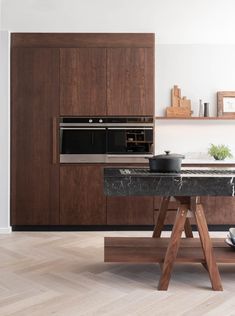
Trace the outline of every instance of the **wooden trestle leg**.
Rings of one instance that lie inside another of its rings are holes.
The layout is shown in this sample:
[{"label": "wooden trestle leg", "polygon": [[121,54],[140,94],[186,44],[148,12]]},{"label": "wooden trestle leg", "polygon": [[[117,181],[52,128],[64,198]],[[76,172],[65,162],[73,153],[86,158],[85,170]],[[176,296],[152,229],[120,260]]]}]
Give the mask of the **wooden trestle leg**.
[{"label": "wooden trestle leg", "polygon": [[185,234],[186,238],[193,238],[193,234],[191,225],[189,219],[190,218],[186,218],[185,224],[184,227]]},{"label": "wooden trestle leg", "polygon": [[208,228],[202,204],[197,204],[195,198],[191,198],[191,208],[195,215],[196,220],[199,234],[205,260],[205,266],[208,271],[213,290],[218,291],[222,291],[223,289],[221,282],[221,280],[218,268],[215,258],[214,254],[211,240],[209,235]]},{"label": "wooden trestle leg", "polygon": [[[161,202],[159,211],[155,226],[153,232],[152,236],[153,238],[157,238],[161,237],[161,234],[164,226],[164,222],[166,217],[167,212],[170,199],[170,197],[163,197]],[[190,222],[188,218],[187,217],[185,223],[184,227],[185,235],[188,238],[193,238],[192,228],[191,227]]]},{"label": "wooden trestle leg", "polygon": [[[198,203],[199,199],[198,197],[176,197],[177,200],[181,202],[181,204],[177,212],[171,236],[165,256],[163,265],[160,266],[162,271],[158,287],[159,290],[167,290],[168,288],[171,275],[175,259],[176,259],[182,233],[184,229],[186,238],[193,238],[192,229],[188,218],[187,217],[189,208],[193,213],[195,217],[205,260],[202,264],[208,271],[213,290],[219,291],[223,291],[218,267],[216,263],[211,240],[209,234],[206,220],[202,204]],[[163,197],[160,208],[159,213],[152,237],[159,238],[162,232],[170,198],[171,197]]]},{"label": "wooden trestle leg", "polygon": [[181,238],[182,232],[183,232],[187,214],[188,210],[188,205],[186,204],[181,204],[181,205],[177,212],[174,225],[173,228],[167,250],[166,252],[161,275],[158,287],[159,290],[167,290],[168,288],[169,283],[175,259],[176,259],[177,254]]},{"label": "wooden trestle leg", "polygon": [[163,197],[161,202],[158,216],[154,229],[152,237],[157,238],[159,238],[161,235],[162,230],[163,230],[165,218],[167,213],[170,197]]}]

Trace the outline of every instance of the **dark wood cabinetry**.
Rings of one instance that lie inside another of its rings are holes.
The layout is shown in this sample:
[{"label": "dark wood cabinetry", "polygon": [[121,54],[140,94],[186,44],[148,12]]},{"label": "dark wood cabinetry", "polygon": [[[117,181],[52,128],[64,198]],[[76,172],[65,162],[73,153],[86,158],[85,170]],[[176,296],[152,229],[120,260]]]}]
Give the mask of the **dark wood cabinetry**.
[{"label": "dark wood cabinetry", "polygon": [[11,87],[11,170],[11,225],[46,225],[59,223],[59,165],[55,162],[58,157],[54,157],[54,164],[53,161],[53,145],[54,147],[54,155],[58,154],[55,147],[56,145],[53,141],[53,124],[53,118],[59,117],[59,49],[53,48],[12,48]]},{"label": "dark wood cabinetry", "polygon": [[153,85],[154,81],[154,63],[153,48],[147,48],[126,47],[122,48],[66,48],[60,49],[60,115],[85,115],[92,116],[116,115],[120,116],[125,115],[153,115],[154,107],[154,89]]},{"label": "dark wood cabinetry", "polygon": [[107,210],[108,212],[108,224],[124,224],[128,225],[137,224],[152,224],[153,218],[153,199],[146,197],[109,199],[108,204],[103,192],[103,166],[98,164],[70,165],[59,165],[58,147],[59,143],[59,133],[58,122],[60,116],[149,115],[153,115],[154,103],[153,93],[154,55],[154,34],[72,34],[58,33],[54,34],[30,33],[13,33],[11,37],[12,57],[11,69],[12,136],[11,179],[11,224],[15,226],[22,225],[103,225],[107,224]]},{"label": "dark wood cabinetry", "polygon": [[137,197],[128,197],[107,197],[107,224],[110,225],[153,225],[153,197],[135,196]]},{"label": "dark wood cabinetry", "polygon": [[204,202],[205,206],[205,213],[207,221],[208,224],[212,224],[221,225],[226,224],[231,226],[235,224],[235,198],[233,197],[222,197],[219,196],[215,197],[202,197],[202,201]]},{"label": "dark wood cabinetry", "polygon": [[153,115],[154,107],[154,61],[154,52],[153,48],[138,48],[132,47],[128,48],[107,48],[107,115]]},{"label": "dark wood cabinetry", "polygon": [[[68,115],[84,115],[93,116],[116,115],[120,116],[127,115],[154,115],[154,39],[153,34],[137,35],[139,34],[111,34],[104,36],[104,34],[97,34],[96,38],[93,37],[93,43],[91,43],[88,35],[86,42],[81,34],[81,43],[79,43],[73,48],[64,47],[60,49],[60,114],[65,116]],[[135,38],[139,36],[139,43]],[[101,46],[101,40],[104,46]]]},{"label": "dark wood cabinetry", "polygon": [[60,224],[63,225],[143,225],[149,225],[153,224],[153,197],[105,197],[103,190],[103,169],[105,165],[93,164],[86,165],[62,165],[60,168]]},{"label": "dark wood cabinetry", "polygon": [[106,198],[103,192],[103,166],[96,164],[94,165],[65,165],[60,167],[60,224],[65,225],[106,225]]},{"label": "dark wood cabinetry", "polygon": [[[234,225],[235,221],[235,211],[234,213],[235,205],[235,197],[213,196],[204,196],[200,198],[203,204],[206,218],[209,225]],[[169,202],[169,210],[167,214],[165,224],[173,224],[175,217],[177,207],[178,203],[176,202]],[[157,217],[161,199],[160,197],[154,197],[154,215],[155,221]],[[193,218],[189,220],[193,224],[195,224],[195,220]]]},{"label": "dark wood cabinetry", "polygon": [[106,48],[62,48],[60,51],[60,115],[83,115],[94,116],[98,115],[102,116],[106,115]]}]

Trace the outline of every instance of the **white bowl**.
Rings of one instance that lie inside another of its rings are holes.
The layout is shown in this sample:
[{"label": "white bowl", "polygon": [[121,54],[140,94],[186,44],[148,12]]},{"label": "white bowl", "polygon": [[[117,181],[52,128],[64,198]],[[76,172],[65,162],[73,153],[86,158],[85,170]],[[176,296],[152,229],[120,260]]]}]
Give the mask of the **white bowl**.
[{"label": "white bowl", "polygon": [[229,230],[230,236],[231,236],[235,237],[235,228],[230,228]]},{"label": "white bowl", "polygon": [[230,238],[226,238],[225,241],[229,246],[235,249],[235,245],[233,243]]},{"label": "white bowl", "polygon": [[235,228],[230,228],[229,231],[229,235],[233,244],[235,245]]}]

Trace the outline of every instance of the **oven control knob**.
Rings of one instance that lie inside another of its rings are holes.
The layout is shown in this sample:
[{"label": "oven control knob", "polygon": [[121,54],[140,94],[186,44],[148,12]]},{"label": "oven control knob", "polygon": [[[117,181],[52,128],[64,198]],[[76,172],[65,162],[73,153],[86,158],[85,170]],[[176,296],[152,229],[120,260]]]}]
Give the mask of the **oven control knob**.
[{"label": "oven control knob", "polygon": [[89,123],[92,123],[94,121],[91,119],[89,119]]},{"label": "oven control knob", "polygon": [[101,119],[99,119],[99,123],[103,123],[103,120]]}]

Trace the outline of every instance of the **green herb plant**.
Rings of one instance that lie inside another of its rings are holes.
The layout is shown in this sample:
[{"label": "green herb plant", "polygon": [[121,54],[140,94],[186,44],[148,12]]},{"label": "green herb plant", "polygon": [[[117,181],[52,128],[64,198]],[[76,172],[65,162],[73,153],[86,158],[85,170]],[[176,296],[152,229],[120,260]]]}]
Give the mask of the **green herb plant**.
[{"label": "green herb plant", "polygon": [[208,154],[213,157],[214,157],[215,160],[224,160],[226,158],[231,158],[233,157],[231,151],[229,147],[225,145],[219,145],[211,144],[210,148],[209,146]]}]

